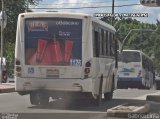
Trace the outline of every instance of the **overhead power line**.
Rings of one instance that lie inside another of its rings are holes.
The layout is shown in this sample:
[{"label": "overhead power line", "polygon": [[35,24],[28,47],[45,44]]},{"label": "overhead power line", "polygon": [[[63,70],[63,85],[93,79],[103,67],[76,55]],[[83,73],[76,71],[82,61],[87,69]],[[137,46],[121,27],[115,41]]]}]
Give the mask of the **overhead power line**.
[{"label": "overhead power line", "polygon": [[[48,7],[44,7],[30,8],[31,9],[81,9],[94,8],[100,8],[111,7],[113,6],[109,6],[105,5],[107,6],[95,6],[81,7],[53,7],[55,8],[51,7],[53,8],[50,7],[46,8]],[[131,6],[142,5],[140,4],[130,4],[128,5],[116,5],[118,6],[115,5],[114,7],[124,7]]]}]

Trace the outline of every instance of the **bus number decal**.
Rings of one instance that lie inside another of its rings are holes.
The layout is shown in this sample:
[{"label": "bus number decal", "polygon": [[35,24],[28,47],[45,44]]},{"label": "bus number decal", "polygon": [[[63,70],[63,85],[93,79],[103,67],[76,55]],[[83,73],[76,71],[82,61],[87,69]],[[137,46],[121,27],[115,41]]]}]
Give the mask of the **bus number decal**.
[{"label": "bus number decal", "polygon": [[71,65],[74,66],[81,66],[82,64],[80,59],[71,59],[70,62]]}]

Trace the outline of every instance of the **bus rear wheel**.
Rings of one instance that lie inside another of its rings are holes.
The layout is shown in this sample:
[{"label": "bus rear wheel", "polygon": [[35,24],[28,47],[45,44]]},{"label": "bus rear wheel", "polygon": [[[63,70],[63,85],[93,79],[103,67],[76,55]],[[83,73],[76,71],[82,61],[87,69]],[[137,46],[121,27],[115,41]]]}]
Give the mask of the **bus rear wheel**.
[{"label": "bus rear wheel", "polygon": [[114,77],[113,75],[112,88],[111,86],[111,91],[104,94],[104,100],[106,101],[111,100],[113,96],[114,84]]},{"label": "bus rear wheel", "polygon": [[104,94],[104,100],[107,101],[111,100],[113,96],[113,91],[109,92]]},{"label": "bus rear wheel", "polygon": [[43,92],[31,92],[30,95],[30,101],[32,105],[48,105],[49,101],[49,97],[48,94],[47,94]]}]

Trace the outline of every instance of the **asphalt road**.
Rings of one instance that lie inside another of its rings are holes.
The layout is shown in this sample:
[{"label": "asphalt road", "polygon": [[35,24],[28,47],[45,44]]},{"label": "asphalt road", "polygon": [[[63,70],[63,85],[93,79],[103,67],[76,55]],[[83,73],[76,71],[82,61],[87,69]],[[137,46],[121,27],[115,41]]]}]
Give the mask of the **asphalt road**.
[{"label": "asphalt road", "polygon": [[[144,102],[147,94],[160,94],[160,91],[150,90],[149,90],[127,89],[129,90],[116,90],[114,94],[113,100],[109,101],[103,101],[102,105],[99,107],[94,106],[90,101],[78,100],[74,102],[70,102],[63,99],[55,100],[51,100],[49,106],[35,106],[31,105],[29,99],[29,95],[21,96],[16,93],[17,92],[5,94],[0,94],[0,112],[3,113],[3,117],[7,111],[8,114],[9,113],[19,114],[19,116],[26,117],[22,119],[28,118],[32,119],[33,116],[34,118],[35,119],[75,119],[106,119],[106,113],[107,109],[126,103],[135,102]],[[155,103],[152,107],[152,112],[160,111],[160,105],[159,103]],[[48,113],[50,114],[45,114]],[[39,116],[41,117],[36,117]]]}]

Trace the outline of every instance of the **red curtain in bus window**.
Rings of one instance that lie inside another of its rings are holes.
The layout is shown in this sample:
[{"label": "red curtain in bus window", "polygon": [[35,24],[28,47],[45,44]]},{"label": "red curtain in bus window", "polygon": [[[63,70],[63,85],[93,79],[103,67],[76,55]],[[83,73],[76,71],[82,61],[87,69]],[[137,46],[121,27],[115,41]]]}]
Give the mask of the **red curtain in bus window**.
[{"label": "red curtain in bus window", "polygon": [[72,54],[73,42],[72,40],[66,40],[65,43],[65,55],[64,53],[65,57],[64,55],[65,61],[67,63],[71,62],[70,61],[71,55]]},{"label": "red curtain in bus window", "polygon": [[62,52],[61,50],[59,41],[55,41],[55,40],[50,44],[50,48],[52,57],[53,64],[58,64],[62,62],[63,61]]}]

